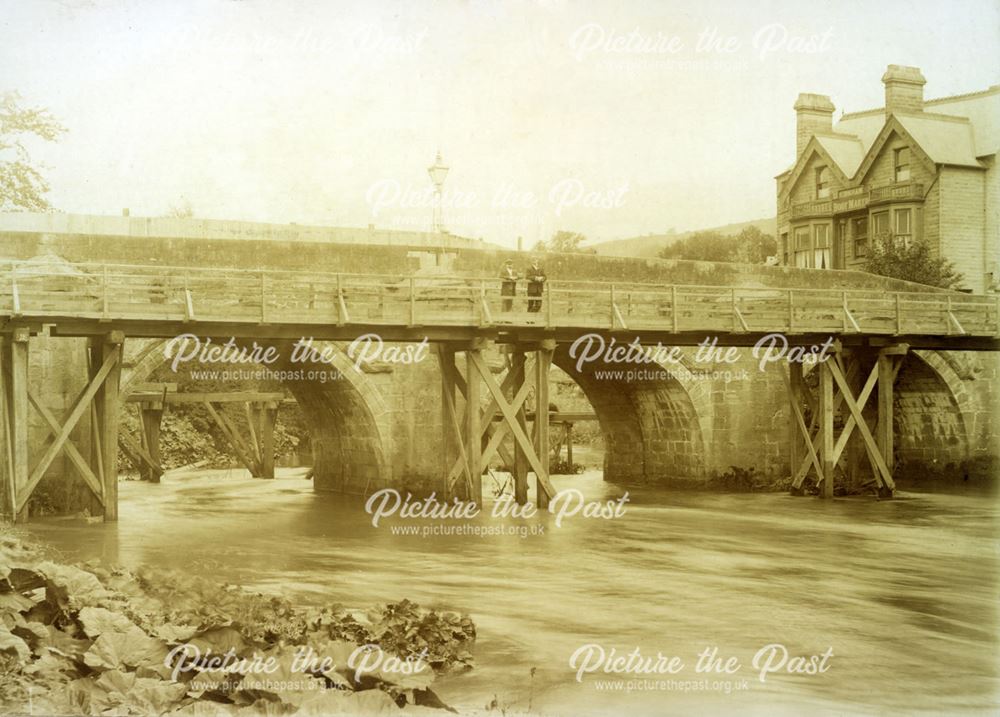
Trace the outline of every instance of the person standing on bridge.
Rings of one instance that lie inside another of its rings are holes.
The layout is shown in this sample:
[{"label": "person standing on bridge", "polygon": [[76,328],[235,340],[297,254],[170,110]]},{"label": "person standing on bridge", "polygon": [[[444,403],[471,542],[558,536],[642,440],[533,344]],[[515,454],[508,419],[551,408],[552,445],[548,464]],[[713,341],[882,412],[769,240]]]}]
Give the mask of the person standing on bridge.
[{"label": "person standing on bridge", "polygon": [[517,273],[514,271],[512,259],[507,259],[504,263],[500,270],[501,287],[502,307],[502,312],[511,312],[513,305],[513,298],[516,294]]},{"label": "person standing on bridge", "polygon": [[[534,257],[526,274],[528,284],[527,293],[529,297],[542,297],[544,284],[547,278],[544,269],[541,267],[539,258]],[[539,312],[543,301],[539,298],[528,300],[528,312]]]}]

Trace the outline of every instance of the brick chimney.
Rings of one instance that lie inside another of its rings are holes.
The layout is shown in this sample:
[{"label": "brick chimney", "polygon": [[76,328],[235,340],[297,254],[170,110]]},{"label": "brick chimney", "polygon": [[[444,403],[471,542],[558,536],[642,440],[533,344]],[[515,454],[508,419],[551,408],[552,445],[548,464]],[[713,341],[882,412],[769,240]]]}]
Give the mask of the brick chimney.
[{"label": "brick chimney", "polygon": [[828,96],[801,92],[794,106],[796,113],[796,157],[799,157],[813,135],[817,133],[832,133],[832,117],[835,107]]},{"label": "brick chimney", "polygon": [[890,64],[882,78],[885,88],[885,111],[886,115],[896,112],[910,113],[923,111],[923,86],[927,83],[919,68]]}]

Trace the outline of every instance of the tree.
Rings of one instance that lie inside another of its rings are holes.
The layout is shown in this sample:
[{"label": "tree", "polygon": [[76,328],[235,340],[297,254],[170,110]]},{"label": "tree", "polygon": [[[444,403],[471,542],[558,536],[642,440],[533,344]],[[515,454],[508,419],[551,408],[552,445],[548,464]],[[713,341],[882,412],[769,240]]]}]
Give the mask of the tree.
[{"label": "tree", "polygon": [[891,236],[873,239],[866,265],[867,271],[884,276],[944,288],[958,288],[964,279],[951,262],[939,256],[932,256],[927,242],[923,241],[904,242]]},{"label": "tree", "polygon": [[742,263],[759,264],[765,263],[768,257],[773,256],[777,253],[777,242],[773,236],[765,233],[755,226],[750,225],[744,228],[736,237],[737,244],[734,261]]},{"label": "tree", "polygon": [[661,249],[658,256],[665,259],[677,259],[722,262],[735,262],[757,264],[764,263],[767,257],[777,253],[777,244],[773,236],[764,233],[757,227],[747,226],[737,235],[725,235],[713,230],[696,232]]},{"label": "tree", "polygon": [[52,208],[45,196],[49,190],[49,185],[31,159],[29,151],[25,143],[31,136],[47,141],[54,141],[67,130],[46,109],[23,106],[21,96],[14,91],[0,94],[0,211],[44,211]]},{"label": "tree", "polygon": [[587,239],[584,235],[574,232],[559,230],[547,241],[541,240],[534,246],[534,251],[561,253],[596,253],[593,249],[583,249],[580,245]]},{"label": "tree", "polygon": [[194,217],[194,211],[190,201],[183,197],[179,203],[170,205],[165,216],[167,217],[185,219],[189,219]]}]

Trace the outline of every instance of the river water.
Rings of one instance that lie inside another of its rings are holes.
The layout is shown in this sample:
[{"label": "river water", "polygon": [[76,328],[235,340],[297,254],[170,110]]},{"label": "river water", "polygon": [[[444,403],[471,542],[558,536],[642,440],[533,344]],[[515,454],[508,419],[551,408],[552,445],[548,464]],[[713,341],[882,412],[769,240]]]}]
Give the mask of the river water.
[{"label": "river water", "polygon": [[[992,496],[902,492],[896,500],[846,499],[829,502],[780,494],[723,494],[631,489],[624,516],[611,519],[569,517],[557,529],[552,515],[496,519],[487,515],[451,523],[524,528],[522,535],[449,536],[393,534],[392,525],[434,526],[441,522],[389,520],[374,528],[361,500],[313,494],[310,483],[291,470],[275,481],[251,480],[238,471],[168,474],[163,484],[123,482],[118,524],[56,520],[31,523],[28,530],[70,559],[99,558],[113,564],[176,567],[310,603],[330,602],[359,607],[407,598],[426,606],[469,611],[477,625],[476,670],[436,682],[438,694],[465,714],[495,701],[510,714],[574,715],[805,714],[996,714],[998,710],[998,506]],[[578,674],[569,664],[573,653],[588,643],[621,654],[678,656],[684,665],[677,674]],[[778,643],[793,657],[831,654],[822,674],[768,673],[762,682],[752,660],[761,647]],[[589,500],[618,498],[626,489],[589,474],[554,479],[557,488],[577,488]],[[719,658],[735,657],[741,667],[732,675],[695,672],[697,655],[715,646]]]}]

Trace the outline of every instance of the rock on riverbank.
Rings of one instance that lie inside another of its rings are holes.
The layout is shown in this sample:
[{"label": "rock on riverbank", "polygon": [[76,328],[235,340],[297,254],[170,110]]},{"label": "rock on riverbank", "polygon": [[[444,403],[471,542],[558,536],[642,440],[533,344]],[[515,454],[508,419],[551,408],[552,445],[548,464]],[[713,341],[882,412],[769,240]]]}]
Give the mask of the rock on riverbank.
[{"label": "rock on riverbank", "polygon": [[104,568],[93,564],[75,566],[44,559],[42,552],[10,534],[0,534],[0,713],[88,715],[352,715],[401,713],[402,707],[445,708],[430,687],[437,675],[471,668],[475,628],[468,615],[424,609],[406,600],[359,612],[338,607],[302,608],[276,597],[269,597],[181,574]]}]

